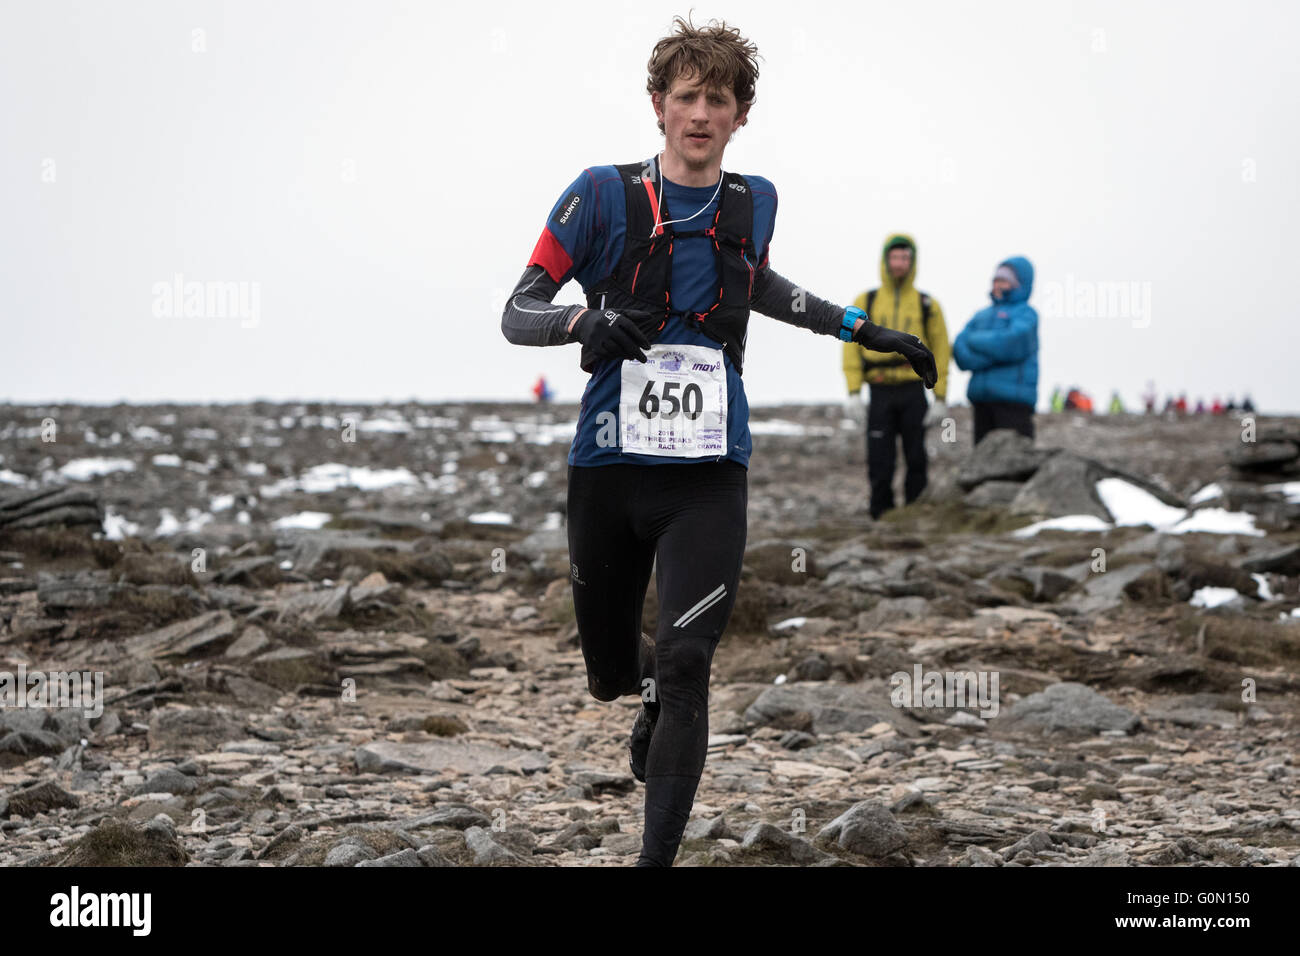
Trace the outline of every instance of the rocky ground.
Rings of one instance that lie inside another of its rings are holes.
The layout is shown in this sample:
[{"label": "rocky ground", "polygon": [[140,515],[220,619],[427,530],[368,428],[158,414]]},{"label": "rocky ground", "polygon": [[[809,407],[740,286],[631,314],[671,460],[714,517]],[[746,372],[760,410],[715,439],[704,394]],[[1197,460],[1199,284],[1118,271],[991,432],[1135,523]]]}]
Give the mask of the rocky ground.
[{"label": "rocky ground", "polygon": [[[243,406],[0,406],[0,672],[103,672],[103,711],[15,706],[0,708],[0,864],[629,866],[639,851],[643,792],[627,768],[626,739],[639,699],[600,704],[588,694],[569,593],[564,524],[565,458],[577,408],[480,405],[350,407],[261,403]],[[1300,498],[1296,420],[1265,419],[1245,443],[1240,419],[1040,416],[1036,447],[1005,436],[972,450],[968,409],[930,433],[931,487],[921,501],[873,523],[866,508],[863,433],[834,407],[756,409],[746,568],[731,626],[715,657],[710,704],[710,754],[677,865],[1297,865],[1300,859],[1296,750],[1300,663]],[[996,701],[898,700],[897,672],[996,678]],[[1144,490],[1178,517],[1132,526],[1103,489],[1106,479]],[[1044,518],[1083,514],[1102,530],[1017,532]],[[654,631],[653,582],[644,629]]]}]

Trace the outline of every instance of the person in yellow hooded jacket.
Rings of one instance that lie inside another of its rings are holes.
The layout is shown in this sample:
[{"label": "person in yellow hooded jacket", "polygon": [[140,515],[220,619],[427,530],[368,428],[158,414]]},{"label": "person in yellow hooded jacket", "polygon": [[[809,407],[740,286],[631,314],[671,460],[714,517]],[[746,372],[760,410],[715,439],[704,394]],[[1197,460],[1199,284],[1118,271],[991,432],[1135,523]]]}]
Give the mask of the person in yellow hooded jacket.
[{"label": "person in yellow hooded jacket", "polygon": [[867,473],[871,491],[870,512],[875,519],[894,506],[893,482],[897,442],[901,437],[907,470],[904,485],[905,502],[912,503],[927,485],[927,456],[924,443],[924,428],[946,417],[946,385],[951,351],[944,318],[938,302],[914,287],[917,261],[916,244],[910,235],[898,233],[888,236],[881,255],[881,287],[860,294],[854,304],[868,314],[869,320],[883,327],[916,335],[934,354],[938,374],[932,406],[927,409],[924,384],[907,362],[895,354],[872,351],[851,341],[843,345],[843,368],[851,401],[866,383],[870,388],[866,426]]}]

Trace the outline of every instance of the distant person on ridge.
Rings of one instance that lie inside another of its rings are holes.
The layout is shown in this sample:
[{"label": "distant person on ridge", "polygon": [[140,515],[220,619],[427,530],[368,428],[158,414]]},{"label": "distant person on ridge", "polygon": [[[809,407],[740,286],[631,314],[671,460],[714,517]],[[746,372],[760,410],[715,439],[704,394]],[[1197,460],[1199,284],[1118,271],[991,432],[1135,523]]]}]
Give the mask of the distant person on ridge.
[{"label": "distant person on ridge", "polygon": [[897,445],[901,437],[906,469],[904,499],[910,505],[927,485],[927,457],[924,439],[925,427],[940,421],[947,415],[946,393],[950,348],[943,314],[937,301],[914,287],[917,264],[916,245],[910,236],[897,232],[886,239],[880,261],[881,286],[858,295],[854,304],[878,326],[916,335],[934,354],[938,377],[934,390],[934,402],[927,407],[924,384],[907,359],[898,354],[871,350],[854,342],[844,342],[842,360],[849,396],[858,396],[864,380],[870,387],[869,407],[866,417],[866,450],[871,516],[877,518],[895,506],[893,490]]},{"label": "distant person on ridge", "polygon": [[974,439],[977,444],[989,431],[998,428],[1011,428],[1032,439],[1034,435],[1033,414],[1037,396],[1038,366],[1038,314],[1027,302],[1032,291],[1034,272],[1032,265],[1026,258],[1017,256],[1005,260],[997,266],[990,295],[993,304],[976,313],[953,342],[953,354],[959,368],[973,373],[966,390],[974,412]]}]

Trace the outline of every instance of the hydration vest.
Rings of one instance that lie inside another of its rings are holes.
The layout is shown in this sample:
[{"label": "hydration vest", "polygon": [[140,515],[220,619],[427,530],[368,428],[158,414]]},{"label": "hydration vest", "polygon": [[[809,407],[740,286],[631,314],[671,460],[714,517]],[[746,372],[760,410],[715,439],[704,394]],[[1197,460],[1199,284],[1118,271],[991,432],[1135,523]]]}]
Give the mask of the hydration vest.
[{"label": "hydration vest", "polygon": [[[753,239],[753,193],[743,176],[724,171],[714,218],[707,228],[684,231],[666,223],[675,217],[656,195],[656,183],[643,164],[617,164],[623,181],[626,201],[626,231],[622,256],[612,274],[598,282],[586,295],[590,309],[643,309],[655,317],[649,328],[642,328],[652,343],[670,315],[680,315],[686,325],[720,343],[739,375],[742,369],[753,283],[758,262]],[[673,243],[676,238],[707,236],[712,242],[721,286],[713,304],[704,312],[684,312],[670,307]],[[594,363],[584,347],[581,367],[589,372]],[[656,212],[661,225],[655,228]]]}]

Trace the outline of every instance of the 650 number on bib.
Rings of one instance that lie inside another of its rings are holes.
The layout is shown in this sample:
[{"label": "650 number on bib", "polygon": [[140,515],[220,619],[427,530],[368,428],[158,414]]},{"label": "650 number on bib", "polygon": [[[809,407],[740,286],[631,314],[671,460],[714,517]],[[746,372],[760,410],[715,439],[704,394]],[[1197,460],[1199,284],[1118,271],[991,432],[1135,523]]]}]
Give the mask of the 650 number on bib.
[{"label": "650 number on bib", "polygon": [[727,396],[726,376],[721,350],[703,346],[655,344],[648,349],[646,363],[623,361],[621,372],[620,413],[623,452],[670,457],[722,456],[726,454]]},{"label": "650 number on bib", "polygon": [[[704,398],[701,387],[695,382],[682,383],[677,381],[659,382],[651,379],[646,382],[638,407],[643,417],[650,419],[657,416],[667,419],[680,414],[691,420],[697,420],[703,413]],[[662,385],[662,395],[656,394],[656,389]],[[676,397],[680,388],[681,398]]]}]

